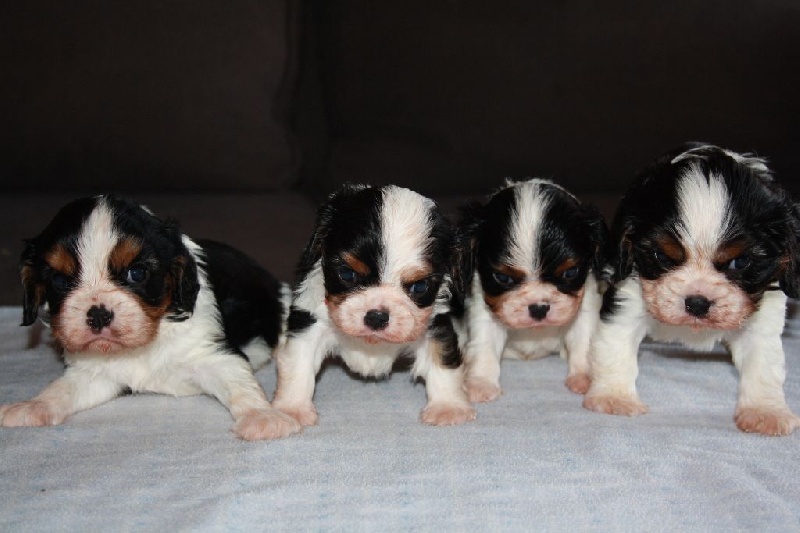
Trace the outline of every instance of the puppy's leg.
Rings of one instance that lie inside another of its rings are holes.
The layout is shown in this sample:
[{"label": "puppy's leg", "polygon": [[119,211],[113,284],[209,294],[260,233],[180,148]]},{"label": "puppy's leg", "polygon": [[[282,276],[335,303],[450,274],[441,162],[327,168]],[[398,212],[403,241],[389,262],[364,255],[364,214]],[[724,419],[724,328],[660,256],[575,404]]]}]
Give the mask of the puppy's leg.
[{"label": "puppy's leg", "polygon": [[589,353],[591,342],[597,328],[601,303],[601,298],[598,292],[593,278],[588,278],[586,285],[586,290],[579,314],[565,335],[564,344],[564,354],[568,362],[568,373],[565,384],[570,391],[580,394],[584,394],[588,391],[591,384]]},{"label": "puppy's leg", "polygon": [[31,400],[0,406],[0,425],[7,427],[58,425],[74,413],[94,407],[115,397],[123,390],[121,385],[89,371],[68,367],[64,375],[51,383],[39,394]]},{"label": "puppy's leg", "polygon": [[215,397],[228,408],[235,422],[233,432],[242,439],[249,441],[280,438],[299,432],[302,428],[295,420],[272,407],[267,400],[266,395],[253,374],[249,363],[242,358],[228,353],[216,353],[206,357],[194,367],[192,374],[196,383],[205,393]]},{"label": "puppy's leg", "polygon": [[318,418],[317,413],[312,401],[315,387],[315,378],[320,369],[326,350],[321,341],[323,326],[315,323],[311,328],[295,336],[289,336],[284,344],[275,352],[274,357],[277,363],[278,379],[273,405],[296,420],[304,426],[316,425]]},{"label": "puppy's leg", "polygon": [[[751,319],[751,323],[736,336],[728,341],[734,363],[740,374],[738,398],[734,417],[737,427],[743,431],[776,436],[789,434],[800,427],[800,419],[790,409],[786,403],[783,387],[785,379],[785,359],[780,335],[782,326],[784,302],[774,306],[778,308],[771,313],[768,294],[762,303],[762,308]],[[774,315],[772,322],[765,315]]]},{"label": "puppy's leg", "polygon": [[424,423],[432,425],[456,425],[475,419],[476,414],[464,390],[464,368],[451,318],[446,315],[437,315],[423,345],[417,350],[413,373],[425,379],[428,402],[421,414],[421,419]]},{"label": "puppy's leg", "polygon": [[466,368],[466,376],[464,385],[470,401],[475,402],[487,402],[495,400],[503,393],[499,383],[500,369],[500,361],[507,338],[507,331],[503,326],[494,321],[483,300],[472,303],[468,316],[468,339],[464,348],[464,357]]},{"label": "puppy's leg", "polygon": [[583,406],[589,410],[610,414],[633,416],[646,413],[648,409],[640,400],[636,391],[635,381],[638,375],[638,352],[639,346],[646,333],[646,313],[637,280],[627,280],[621,287],[617,296],[617,309],[609,316],[598,323],[594,339],[590,348],[591,384],[584,398]]}]

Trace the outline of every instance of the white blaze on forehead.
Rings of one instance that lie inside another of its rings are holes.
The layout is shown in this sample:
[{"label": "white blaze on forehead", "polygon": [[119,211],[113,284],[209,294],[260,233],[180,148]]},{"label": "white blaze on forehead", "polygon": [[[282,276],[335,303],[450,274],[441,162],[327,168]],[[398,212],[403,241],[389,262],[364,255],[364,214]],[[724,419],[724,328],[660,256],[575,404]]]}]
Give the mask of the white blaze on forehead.
[{"label": "white blaze on forehead", "polygon": [[730,198],[726,187],[722,178],[713,174],[706,177],[701,171],[698,165],[692,163],[678,181],[679,218],[678,230],[680,239],[687,247],[691,256],[693,251],[710,258],[721,243],[728,229],[730,217]]},{"label": "white blaze on forehead", "polygon": [[400,271],[408,267],[425,267],[424,254],[431,241],[431,212],[435,206],[433,201],[419,194],[407,189],[394,186],[390,186],[384,189],[381,216],[383,248],[384,254],[381,275],[381,283],[396,283],[400,281]]},{"label": "white blaze on forehead", "polygon": [[78,260],[81,267],[80,284],[94,286],[108,279],[108,267],[110,255],[119,240],[114,227],[113,213],[105,201],[101,199],[90,215],[84,223],[77,241],[77,250]]},{"label": "white blaze on forehead", "polygon": [[517,184],[514,191],[515,202],[510,217],[508,257],[506,259],[509,265],[533,273],[539,270],[541,266],[539,246],[540,236],[544,219],[549,206],[549,197],[543,193],[542,186],[550,183],[544,180],[532,180]]}]

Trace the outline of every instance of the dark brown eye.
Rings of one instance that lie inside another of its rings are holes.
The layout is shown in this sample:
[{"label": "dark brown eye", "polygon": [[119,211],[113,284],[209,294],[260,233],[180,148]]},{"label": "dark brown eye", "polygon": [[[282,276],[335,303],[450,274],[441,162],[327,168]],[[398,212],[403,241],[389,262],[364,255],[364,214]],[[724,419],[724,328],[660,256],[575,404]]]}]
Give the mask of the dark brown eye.
[{"label": "dark brown eye", "polygon": [[654,257],[659,264],[665,267],[672,266],[674,263],[672,259],[665,253],[660,249],[656,249],[654,253]]},{"label": "dark brown eye", "polygon": [[726,266],[727,270],[732,271],[737,271],[742,270],[746,268],[750,265],[751,261],[750,257],[746,255],[742,255],[731,260]]},{"label": "dark brown eye", "polygon": [[567,280],[565,281],[570,281],[574,279],[578,276],[579,272],[579,266],[574,266],[564,271],[561,275],[562,279]]},{"label": "dark brown eye", "polygon": [[355,283],[358,279],[358,275],[356,271],[349,267],[344,265],[337,268],[337,273],[341,280],[346,283],[350,284]]},{"label": "dark brown eye", "polygon": [[506,287],[512,286],[514,283],[514,279],[510,276],[506,274],[500,272],[494,271],[493,276],[494,280],[499,284]]},{"label": "dark brown eye", "polygon": [[149,273],[144,267],[140,266],[134,266],[129,268],[126,274],[126,279],[128,283],[133,284],[141,284],[147,281],[149,277]]},{"label": "dark brown eye", "polygon": [[65,292],[71,288],[73,281],[72,277],[69,276],[60,272],[54,272],[51,276],[51,284],[54,290],[58,292]]},{"label": "dark brown eye", "polygon": [[428,279],[424,279],[416,282],[411,285],[408,290],[410,294],[415,295],[423,294],[428,291],[430,285]]}]

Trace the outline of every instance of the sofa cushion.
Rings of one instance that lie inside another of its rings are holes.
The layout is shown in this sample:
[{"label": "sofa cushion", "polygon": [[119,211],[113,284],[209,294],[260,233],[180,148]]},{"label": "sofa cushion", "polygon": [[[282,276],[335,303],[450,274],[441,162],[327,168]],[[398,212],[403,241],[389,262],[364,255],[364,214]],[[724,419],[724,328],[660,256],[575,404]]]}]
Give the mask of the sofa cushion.
[{"label": "sofa cushion", "polygon": [[9,3],[0,19],[0,69],[4,80],[0,87],[0,171],[3,189],[190,189],[265,190],[288,186],[294,178],[292,152],[284,126],[284,75],[292,44],[287,31],[287,1],[234,0],[223,2],[199,0],[116,2],[97,1],[67,3],[56,0],[36,0]]}]

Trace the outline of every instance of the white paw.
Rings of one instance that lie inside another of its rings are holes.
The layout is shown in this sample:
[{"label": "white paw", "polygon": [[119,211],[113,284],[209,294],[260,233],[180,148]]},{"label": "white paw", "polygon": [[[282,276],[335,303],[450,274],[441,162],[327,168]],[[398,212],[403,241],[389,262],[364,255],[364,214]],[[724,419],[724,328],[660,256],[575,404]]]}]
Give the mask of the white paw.
[{"label": "white paw", "polygon": [[593,395],[587,394],[584,398],[583,407],[594,412],[617,415],[630,416],[635,416],[645,414],[648,410],[646,406],[635,396],[627,395],[615,395],[607,394]]},{"label": "white paw", "polygon": [[318,415],[312,403],[305,405],[285,404],[279,400],[276,400],[272,402],[273,407],[292,417],[295,420],[303,426],[315,426],[318,420]]},{"label": "white paw", "polygon": [[45,402],[37,400],[31,400],[22,402],[0,406],[0,425],[5,427],[44,426],[57,425],[63,422],[66,417],[53,412]]},{"label": "white paw", "polygon": [[302,426],[293,418],[273,408],[249,411],[237,419],[234,426],[234,431],[237,436],[246,441],[267,440],[282,438],[302,431]]},{"label": "white paw", "polygon": [[483,378],[473,377],[465,379],[464,388],[471,402],[489,402],[498,398],[503,392],[500,386],[490,381]]},{"label": "white paw", "polygon": [[476,419],[476,411],[469,403],[452,403],[438,402],[428,404],[421,413],[421,419],[424,424],[440,426],[457,425]]},{"label": "white paw", "polygon": [[744,408],[737,408],[734,418],[737,427],[742,431],[750,433],[758,433],[770,436],[781,436],[790,434],[796,429],[800,428],[800,419],[787,409],[772,409],[764,407],[760,408],[756,407],[748,407]]},{"label": "white paw", "polygon": [[591,378],[588,373],[575,373],[577,374],[568,375],[565,381],[565,384],[570,391],[579,394],[585,394],[589,389],[591,385]]}]

